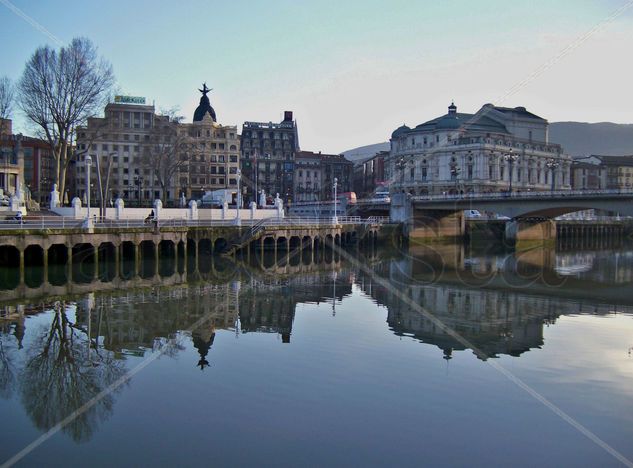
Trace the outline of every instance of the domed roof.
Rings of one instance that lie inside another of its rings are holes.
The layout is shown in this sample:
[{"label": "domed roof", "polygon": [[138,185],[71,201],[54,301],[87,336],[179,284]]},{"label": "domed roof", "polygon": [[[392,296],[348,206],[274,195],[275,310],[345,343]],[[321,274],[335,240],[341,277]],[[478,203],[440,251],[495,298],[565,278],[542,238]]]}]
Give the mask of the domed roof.
[{"label": "domed roof", "polygon": [[458,129],[461,125],[460,120],[456,114],[451,114],[449,113],[437,120],[435,128],[436,130],[445,129]]},{"label": "domed roof", "polygon": [[409,127],[403,124],[403,125],[398,128],[392,133],[391,138],[395,138],[399,137],[404,134],[411,130]]},{"label": "domed roof", "polygon": [[216,114],[213,108],[207,95],[211,90],[206,87],[206,83],[203,84],[203,89],[198,89],[202,94],[199,105],[194,112],[193,122],[202,121],[204,117],[207,113],[210,115],[214,122],[217,122]]}]

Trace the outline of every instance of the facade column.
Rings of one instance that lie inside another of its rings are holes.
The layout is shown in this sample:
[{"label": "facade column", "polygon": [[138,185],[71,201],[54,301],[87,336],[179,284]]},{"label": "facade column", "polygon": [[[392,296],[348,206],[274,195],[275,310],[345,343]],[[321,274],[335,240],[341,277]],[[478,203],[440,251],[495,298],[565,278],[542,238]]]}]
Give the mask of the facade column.
[{"label": "facade column", "polygon": [[276,265],[277,261],[278,248],[277,245],[277,237],[275,236],[273,237],[274,241],[274,262]]},{"label": "facade column", "polygon": [[179,272],[179,243],[175,242],[174,243],[174,274],[178,274]]},{"label": "facade column", "polygon": [[199,245],[197,240],[194,240],[194,273],[198,272],[199,270]]},{"label": "facade column", "polygon": [[23,285],[25,281],[25,254],[23,249],[19,249],[19,285]]},{"label": "facade column", "polygon": [[97,245],[93,245],[93,265],[94,269],[93,274],[93,279],[98,281],[99,277],[99,249]]},{"label": "facade column", "polygon": [[48,248],[45,246],[43,250],[43,282],[44,284],[48,283]]},{"label": "facade column", "polygon": [[68,283],[72,282],[72,266],[73,262],[72,260],[73,254],[73,250],[72,246],[67,246],[67,279]]},{"label": "facade column", "polygon": [[115,278],[120,278],[121,276],[120,265],[121,249],[121,245],[120,243],[115,245]]},{"label": "facade column", "polygon": [[187,255],[187,243],[186,238],[185,241],[183,243],[183,273],[187,273],[188,256]]},{"label": "facade column", "polygon": [[158,276],[159,274],[159,244],[158,242],[154,242],[154,256],[155,260],[154,271],[154,276]]},{"label": "facade column", "polygon": [[135,277],[139,277],[141,257],[140,246],[141,245],[135,243],[134,246],[134,271]]}]

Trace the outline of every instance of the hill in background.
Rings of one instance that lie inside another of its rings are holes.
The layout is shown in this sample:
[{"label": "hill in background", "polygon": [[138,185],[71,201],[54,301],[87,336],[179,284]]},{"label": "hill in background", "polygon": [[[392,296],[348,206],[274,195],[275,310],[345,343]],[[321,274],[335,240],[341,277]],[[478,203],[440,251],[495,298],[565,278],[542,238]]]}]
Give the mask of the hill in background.
[{"label": "hill in background", "polygon": [[[549,127],[549,142],[561,144],[566,152],[574,157],[594,154],[605,155],[633,155],[633,124],[617,124],[608,122],[596,123],[570,122],[552,122]],[[381,151],[389,150],[389,142],[384,142],[364,146],[348,150],[342,153],[350,161],[357,162],[370,157]]]},{"label": "hill in background", "polygon": [[573,156],[582,156],[594,154],[605,155],[633,155],[633,124],[617,124],[608,122],[598,123],[566,122],[555,122],[550,124],[549,131],[549,141],[563,145],[565,152]]}]

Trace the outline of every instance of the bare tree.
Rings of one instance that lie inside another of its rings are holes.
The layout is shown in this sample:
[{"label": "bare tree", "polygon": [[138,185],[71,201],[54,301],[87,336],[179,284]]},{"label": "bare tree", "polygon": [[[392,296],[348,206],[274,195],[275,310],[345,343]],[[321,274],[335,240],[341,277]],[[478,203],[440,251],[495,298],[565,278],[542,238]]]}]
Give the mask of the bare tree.
[{"label": "bare tree", "polygon": [[114,82],[113,72],[110,63],[98,56],[97,49],[88,38],[74,38],[69,45],[56,51],[47,46],[38,48],[27,63],[22,76],[18,83],[19,105],[29,119],[37,128],[42,137],[48,141],[53,152],[55,163],[55,181],[61,194],[64,194],[67,169],[73,154],[72,150],[77,127],[85,124],[88,118],[97,115],[104,107]]},{"label": "bare tree", "polygon": [[14,99],[14,88],[13,84],[10,79],[6,76],[0,78],[0,119],[8,119],[11,115]]},{"label": "bare tree", "polygon": [[177,110],[173,109],[157,117],[149,139],[150,143],[143,148],[142,161],[142,166],[150,170],[161,190],[161,199],[167,202],[167,193],[181,169],[187,167],[194,147],[189,141],[189,137],[185,130],[180,124],[183,117],[176,115]]}]

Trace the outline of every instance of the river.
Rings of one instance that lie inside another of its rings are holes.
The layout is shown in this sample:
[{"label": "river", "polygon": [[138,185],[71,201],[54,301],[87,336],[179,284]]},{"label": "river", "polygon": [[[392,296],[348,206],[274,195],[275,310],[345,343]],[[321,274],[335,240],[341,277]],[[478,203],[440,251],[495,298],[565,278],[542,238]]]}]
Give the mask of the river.
[{"label": "river", "polygon": [[[34,287],[0,291],[0,461],[17,462],[18,466],[175,466],[211,465],[446,466],[498,465],[529,466],[617,466],[633,456],[633,245],[606,245],[590,250],[561,247],[520,252],[439,244],[397,250],[371,247],[307,255],[253,258],[248,262],[202,256],[199,270],[188,275],[166,264],[157,269],[164,275],[118,280],[106,264],[98,281],[81,280],[81,267],[67,284],[64,267],[47,274],[52,287],[43,295],[40,270],[32,269],[24,276]],[[9,285],[15,271],[2,271],[3,285]]]}]

